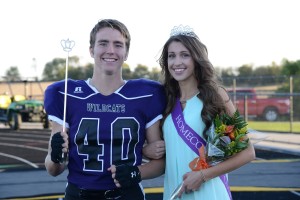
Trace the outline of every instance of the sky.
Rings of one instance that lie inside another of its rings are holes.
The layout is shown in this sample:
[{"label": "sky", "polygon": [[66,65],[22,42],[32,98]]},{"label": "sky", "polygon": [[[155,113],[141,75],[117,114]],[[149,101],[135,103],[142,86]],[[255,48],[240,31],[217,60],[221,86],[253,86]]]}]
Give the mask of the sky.
[{"label": "sky", "polygon": [[7,70],[12,66],[17,66],[22,77],[41,77],[45,64],[56,58],[67,58],[67,54],[61,46],[60,41],[68,39],[75,41],[75,45],[68,56],[78,56],[83,64],[93,61],[89,53],[89,33],[99,19],[110,18],[117,19],[125,24],[129,30],[132,38],[129,57],[126,62],[132,69],[140,64],[150,67],[159,67],[158,60],[160,52],[164,43],[169,37],[170,31],[173,27],[181,24],[192,27],[203,43],[207,46],[209,59],[215,67],[225,68],[232,67],[239,67],[245,64],[251,64],[255,66],[263,66],[270,65],[274,62],[280,64],[283,58],[293,61],[300,60],[300,1],[296,0],[158,0],[139,1],[135,0],[112,0],[108,1],[98,0],[2,0],[0,4],[0,23],[1,27],[0,38],[0,76],[4,76]]}]

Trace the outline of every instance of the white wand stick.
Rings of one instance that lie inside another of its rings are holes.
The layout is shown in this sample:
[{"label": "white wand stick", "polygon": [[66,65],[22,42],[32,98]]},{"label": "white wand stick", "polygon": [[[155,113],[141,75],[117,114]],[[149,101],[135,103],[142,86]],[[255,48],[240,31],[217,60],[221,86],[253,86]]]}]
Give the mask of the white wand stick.
[{"label": "white wand stick", "polygon": [[[74,48],[75,43],[74,41],[70,41],[69,39],[65,40],[61,40],[61,45],[63,48],[63,50],[67,52],[66,62],[65,73],[65,81],[64,102],[63,119],[63,132],[67,131],[66,130],[66,116],[67,98],[67,92],[68,74],[68,68],[69,52],[72,51],[73,46]],[[62,158],[65,158],[64,153],[62,154]]]}]

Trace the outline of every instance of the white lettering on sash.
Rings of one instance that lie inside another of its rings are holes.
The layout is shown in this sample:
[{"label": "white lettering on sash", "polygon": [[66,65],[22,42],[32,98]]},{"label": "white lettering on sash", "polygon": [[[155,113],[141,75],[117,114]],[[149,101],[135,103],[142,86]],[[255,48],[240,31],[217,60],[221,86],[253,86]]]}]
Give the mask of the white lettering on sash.
[{"label": "white lettering on sash", "polygon": [[200,142],[197,137],[193,136],[195,135],[187,129],[186,131],[185,129],[184,122],[182,120],[181,115],[178,115],[176,118],[176,122],[177,126],[182,134],[188,141],[190,143],[198,149],[202,146],[201,140]]}]

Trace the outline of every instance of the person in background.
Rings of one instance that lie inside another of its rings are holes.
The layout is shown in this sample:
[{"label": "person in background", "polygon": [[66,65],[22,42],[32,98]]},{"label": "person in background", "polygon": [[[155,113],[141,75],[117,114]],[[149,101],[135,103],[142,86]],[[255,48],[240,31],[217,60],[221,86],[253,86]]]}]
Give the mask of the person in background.
[{"label": "person in background", "polygon": [[[185,200],[197,200],[201,199],[218,200],[231,199],[231,195],[226,174],[252,161],[255,157],[255,152],[253,146],[250,142],[247,148],[228,159],[214,166],[198,171],[192,171],[189,167],[189,163],[195,158],[196,154],[191,148],[180,136],[176,127],[176,120],[172,119],[172,113],[176,111],[182,114],[187,125],[199,136],[204,140],[207,140],[206,132],[211,126],[215,117],[220,114],[225,113],[232,116],[236,110],[226,91],[216,75],[214,68],[208,58],[208,54],[206,46],[200,41],[198,37],[190,27],[181,25],[172,29],[170,38],[166,42],[163,47],[159,61],[162,71],[167,99],[167,104],[162,123],[162,128],[166,151],[166,165],[164,181],[164,199],[169,200],[172,193],[178,185],[183,184],[177,196]],[[153,155],[151,148],[149,147],[147,155],[149,156]],[[218,177],[225,174],[226,181]],[[196,142],[190,138],[191,143]]]},{"label": "person in background", "polygon": [[[45,109],[52,123],[52,127],[48,153],[45,159],[45,165],[49,175],[56,176],[62,173],[67,165],[68,171],[68,182],[65,191],[65,200],[72,200],[86,199],[91,200],[97,199],[144,200],[145,196],[140,180],[156,177],[164,173],[164,158],[152,160],[142,165],[142,149],[146,140],[149,144],[161,140],[161,132],[159,126],[165,106],[166,99],[164,89],[160,83],[146,79],[122,80],[122,66],[128,56],[131,38],[128,30],[124,24],[115,19],[103,19],[96,24],[90,34],[90,54],[94,61],[94,68],[92,77],[87,80],[76,80],[68,79],[66,109],[65,132],[64,128],[64,81],[59,81],[46,88],[44,101]],[[67,153],[68,164],[63,161],[63,153]]]}]

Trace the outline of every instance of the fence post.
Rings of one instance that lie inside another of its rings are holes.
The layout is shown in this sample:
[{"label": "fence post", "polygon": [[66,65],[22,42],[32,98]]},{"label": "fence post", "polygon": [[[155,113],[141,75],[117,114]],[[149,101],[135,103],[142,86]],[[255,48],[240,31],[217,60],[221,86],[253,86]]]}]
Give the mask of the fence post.
[{"label": "fence post", "polygon": [[248,121],[248,103],[247,98],[248,100],[247,95],[247,93],[244,97],[244,117],[245,121]]},{"label": "fence post", "polygon": [[294,77],[290,76],[290,131],[292,134],[293,130],[293,78]]},{"label": "fence post", "polygon": [[236,108],[236,78],[233,78],[233,99],[234,105]]}]

